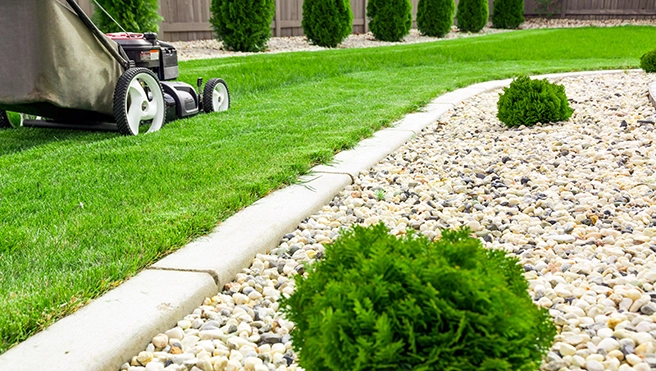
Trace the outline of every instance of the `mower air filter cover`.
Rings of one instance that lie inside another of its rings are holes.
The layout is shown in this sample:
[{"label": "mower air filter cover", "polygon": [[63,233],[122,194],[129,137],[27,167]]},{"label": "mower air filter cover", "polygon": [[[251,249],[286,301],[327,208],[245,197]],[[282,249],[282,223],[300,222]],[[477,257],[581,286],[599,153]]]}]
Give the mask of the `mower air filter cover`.
[{"label": "mower air filter cover", "polygon": [[179,75],[178,62],[177,50],[170,44],[160,41],[159,44],[161,48],[161,66],[163,73],[160,80],[172,80],[177,79]]},{"label": "mower air filter cover", "polygon": [[121,46],[129,58],[135,62],[136,67],[141,67],[150,69],[156,71],[160,66],[160,47],[156,40],[153,44],[145,38],[143,34],[135,33],[111,33],[106,35]]}]

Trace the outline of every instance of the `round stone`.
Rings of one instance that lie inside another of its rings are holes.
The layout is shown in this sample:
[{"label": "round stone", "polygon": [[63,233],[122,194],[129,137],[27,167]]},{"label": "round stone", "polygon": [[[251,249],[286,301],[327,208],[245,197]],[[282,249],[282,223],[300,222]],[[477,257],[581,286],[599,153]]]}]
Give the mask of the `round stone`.
[{"label": "round stone", "polygon": [[144,351],[138,354],[136,359],[140,364],[144,366],[146,365],[153,360],[153,353]]},{"label": "round stone", "polygon": [[178,326],[183,330],[185,330],[191,327],[192,324],[191,321],[187,320],[180,320],[182,321],[178,321]]},{"label": "round stone", "polygon": [[179,327],[175,327],[171,329],[166,331],[165,334],[169,339],[176,339],[180,340],[184,338],[184,331]]},{"label": "round stone", "polygon": [[577,351],[575,347],[569,344],[565,343],[560,343],[559,350],[560,354],[564,356],[571,356],[575,355]]},{"label": "round stone", "polygon": [[634,354],[627,354],[625,357],[626,360],[629,364],[633,366],[637,364],[642,362],[642,359],[638,356]]},{"label": "round stone", "polygon": [[585,364],[586,366],[586,370],[589,371],[604,371],[605,369],[604,365],[600,362],[595,360],[587,360]]},{"label": "round stone", "polygon": [[156,349],[161,349],[165,348],[168,344],[168,340],[169,340],[168,336],[165,334],[160,333],[154,337],[153,336],[152,343]]},{"label": "round stone", "polygon": [[608,337],[609,338],[602,339],[597,345],[598,348],[604,349],[607,353],[611,351],[616,350],[620,348],[620,345],[618,341],[612,338]]}]

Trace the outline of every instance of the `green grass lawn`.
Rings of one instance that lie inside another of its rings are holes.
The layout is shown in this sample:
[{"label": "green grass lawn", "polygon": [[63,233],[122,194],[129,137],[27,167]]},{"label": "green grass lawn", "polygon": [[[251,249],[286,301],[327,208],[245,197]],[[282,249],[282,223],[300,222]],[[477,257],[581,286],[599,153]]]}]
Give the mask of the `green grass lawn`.
[{"label": "green grass lawn", "polygon": [[288,53],[185,62],[180,64],[182,79],[194,85],[197,76],[225,78],[232,92],[233,104],[228,112],[197,116],[171,123],[158,133],[129,138],[112,133],[19,128],[0,132],[0,353],[4,351],[200,235],[207,233],[219,222],[268,193],[290,183],[315,164],[329,161],[335,152],[347,148],[442,93],[477,82],[510,77],[519,73],[531,74],[564,71],[637,67],[642,54],[656,47],[656,27],[623,27],[520,31],[480,37],[392,47]]}]

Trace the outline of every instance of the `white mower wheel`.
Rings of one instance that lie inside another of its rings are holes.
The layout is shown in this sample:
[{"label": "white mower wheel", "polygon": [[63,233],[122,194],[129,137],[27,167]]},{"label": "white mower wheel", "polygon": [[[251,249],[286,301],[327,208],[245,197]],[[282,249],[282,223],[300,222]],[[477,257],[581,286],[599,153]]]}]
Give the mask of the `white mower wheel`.
[{"label": "white mower wheel", "polygon": [[229,109],[230,105],[230,96],[228,87],[225,81],[219,78],[211,78],[206,84],[203,91],[203,108],[206,113],[225,111]]},{"label": "white mower wheel", "polygon": [[160,82],[153,72],[145,68],[133,68],[125,71],[118,81],[115,90],[113,100],[113,111],[117,126],[120,132],[125,135],[138,135],[140,132],[140,127],[149,125],[147,133],[158,131],[163,126],[165,118],[165,106],[163,92]]},{"label": "white mower wheel", "polygon": [[6,111],[0,110],[0,128],[13,128],[13,126],[9,120]]}]

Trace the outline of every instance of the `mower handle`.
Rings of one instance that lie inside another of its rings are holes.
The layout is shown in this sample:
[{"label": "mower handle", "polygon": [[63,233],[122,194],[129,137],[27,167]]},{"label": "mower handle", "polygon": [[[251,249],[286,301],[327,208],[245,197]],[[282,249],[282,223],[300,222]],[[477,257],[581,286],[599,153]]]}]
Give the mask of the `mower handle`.
[{"label": "mower handle", "polygon": [[75,0],[66,0],[67,2],[86,26],[96,37],[105,48],[124,69],[126,70],[130,68],[130,63],[127,57],[121,54],[115,47],[104,35],[84,12]]}]

